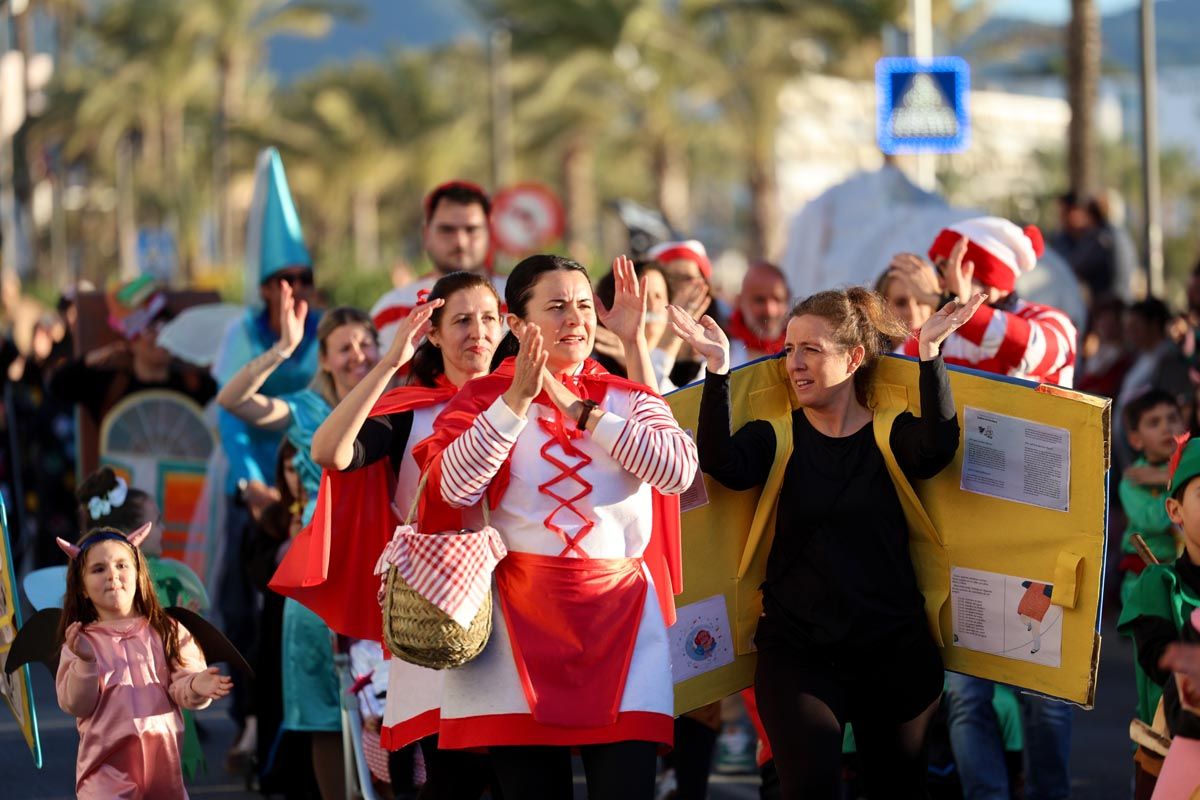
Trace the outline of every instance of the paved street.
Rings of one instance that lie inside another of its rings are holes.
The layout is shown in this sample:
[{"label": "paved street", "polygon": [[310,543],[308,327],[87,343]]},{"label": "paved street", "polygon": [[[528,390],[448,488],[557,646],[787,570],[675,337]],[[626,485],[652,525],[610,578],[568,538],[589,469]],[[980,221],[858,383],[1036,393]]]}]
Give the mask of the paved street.
[{"label": "paved street", "polygon": [[[1077,713],[1072,753],[1073,797],[1079,800],[1109,800],[1124,796],[1122,789],[1129,781],[1130,750],[1126,733],[1134,702],[1132,648],[1106,625],[1096,710]],[[35,769],[14,722],[6,715],[0,725],[0,775],[4,776],[3,797],[7,800],[66,800],[71,797],[77,736],[72,721],[56,707],[52,682],[47,672],[39,666],[34,671],[44,762],[42,770]],[[224,751],[234,731],[220,704],[198,715],[206,736],[204,747],[211,768],[188,788],[192,797],[256,798],[220,769]],[[758,795],[754,776],[715,776],[709,796],[715,800],[748,800]],[[584,790],[577,777],[577,798],[585,797]]]}]

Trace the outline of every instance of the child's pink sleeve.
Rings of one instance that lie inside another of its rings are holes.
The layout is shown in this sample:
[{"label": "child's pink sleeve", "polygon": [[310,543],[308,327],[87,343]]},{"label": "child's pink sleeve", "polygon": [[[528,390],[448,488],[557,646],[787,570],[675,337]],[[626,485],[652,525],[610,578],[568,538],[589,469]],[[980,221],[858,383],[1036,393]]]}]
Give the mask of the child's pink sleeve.
[{"label": "child's pink sleeve", "polygon": [[206,670],[207,666],[204,657],[189,631],[182,624],[178,623],[179,650],[180,662],[172,671],[169,693],[174,703],[180,707],[195,710],[206,708],[212,702],[211,698],[204,697],[192,691],[191,684],[194,676]]},{"label": "child's pink sleeve", "polygon": [[98,666],[94,661],[88,662],[75,655],[67,646],[62,645],[56,679],[56,688],[58,703],[63,711],[77,718],[89,718],[97,706],[100,694],[100,679]]}]

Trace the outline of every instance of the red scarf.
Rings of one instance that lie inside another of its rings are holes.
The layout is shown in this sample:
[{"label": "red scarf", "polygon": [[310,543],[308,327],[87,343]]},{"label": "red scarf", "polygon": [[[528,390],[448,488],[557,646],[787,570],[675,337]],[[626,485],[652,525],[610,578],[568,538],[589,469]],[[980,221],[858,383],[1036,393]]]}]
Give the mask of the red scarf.
[{"label": "red scarf", "polygon": [[[434,487],[441,486],[442,452],[472,425],[476,417],[488,408],[511,384],[515,371],[515,359],[509,357],[491,374],[468,382],[436,419],[432,436],[412,448],[413,457],[422,470],[428,472],[428,488],[422,495],[419,516],[424,532],[461,529],[461,510],[450,507]],[[656,489],[653,493],[653,520],[651,537],[643,556],[654,582],[663,616],[668,626],[675,621],[674,595],[682,591],[679,496],[661,494]],[[579,396],[601,403],[609,386],[633,392],[652,393],[645,385],[609,373],[593,360],[587,359],[578,375],[564,378],[564,384]],[[499,505],[508,485],[511,468],[511,456],[501,467],[487,489],[487,500],[493,508]],[[543,391],[533,402],[553,407],[548,395]]]},{"label": "red scarf", "polygon": [[[296,536],[268,586],[280,594],[300,602],[322,618],[332,630],[350,637],[380,641],[382,634],[382,613],[374,592],[379,581],[372,575],[375,563],[398,523],[391,509],[397,479],[389,460],[381,459],[363,468],[347,472],[323,471],[312,522]],[[386,392],[372,408],[369,417],[382,416],[446,403],[459,391],[443,374],[435,387],[405,386]]]},{"label": "red scarf", "polygon": [[739,308],[734,311],[728,323],[728,332],[732,338],[740,340],[749,350],[765,355],[774,355],[783,349],[786,337],[786,330],[775,338],[767,339],[762,339],[749,329]]}]

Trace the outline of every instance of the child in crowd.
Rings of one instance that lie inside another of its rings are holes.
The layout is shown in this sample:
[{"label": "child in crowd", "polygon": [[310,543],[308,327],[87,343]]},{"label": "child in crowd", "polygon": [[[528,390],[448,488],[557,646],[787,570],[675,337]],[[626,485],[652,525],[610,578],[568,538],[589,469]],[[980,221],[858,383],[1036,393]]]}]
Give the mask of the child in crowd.
[{"label": "child in crowd", "polygon": [[1150,389],[1129,400],[1124,409],[1125,427],[1130,445],[1139,455],[1135,462],[1124,471],[1119,487],[1119,496],[1128,524],[1121,543],[1122,559],[1118,567],[1124,575],[1121,586],[1122,606],[1128,600],[1133,584],[1146,565],[1133,544],[1133,535],[1140,534],[1157,560],[1166,563],[1173,562],[1178,554],[1176,539],[1166,507],[1167,464],[1176,448],[1177,438],[1185,432],[1185,425],[1178,404],[1173,396],[1159,389]]},{"label": "child in crowd", "polygon": [[[1163,687],[1172,674],[1160,666],[1160,660],[1169,644],[1179,639],[1186,620],[1200,604],[1200,440],[1191,440],[1179,446],[1170,462],[1165,509],[1171,521],[1183,530],[1185,550],[1176,560],[1147,567],[1134,583],[1119,619],[1118,631],[1134,639],[1136,656],[1135,664],[1138,695],[1137,717],[1147,723],[1151,723],[1163,693]],[[1142,784],[1145,777],[1139,776],[1138,783]]]},{"label": "child in crowd", "polygon": [[183,727],[179,708],[201,709],[230,692],[232,680],[207,667],[204,658],[188,631],[164,612],[156,596],[139,546],[153,526],[146,524],[128,536],[112,528],[93,528],[76,546],[59,539],[58,543],[70,559],[60,632],[63,643],[56,679],[57,699],[62,710],[76,717],[80,738],[76,776],[76,795],[85,799],[188,797],[183,785],[180,752]]}]

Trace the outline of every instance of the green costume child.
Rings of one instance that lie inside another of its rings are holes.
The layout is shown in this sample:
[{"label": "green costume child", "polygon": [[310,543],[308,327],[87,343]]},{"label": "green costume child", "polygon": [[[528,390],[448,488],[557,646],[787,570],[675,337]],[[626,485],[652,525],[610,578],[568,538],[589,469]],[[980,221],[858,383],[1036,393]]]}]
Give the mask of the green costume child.
[{"label": "green costume child", "polygon": [[1174,561],[1147,567],[1133,584],[1118,623],[1118,631],[1134,639],[1136,655],[1135,667],[1138,693],[1138,718],[1150,724],[1162,694],[1162,687],[1171,674],[1160,668],[1158,662],[1167,645],[1178,640],[1185,621],[1200,604],[1200,479],[1200,439],[1181,445],[1171,463],[1166,510],[1172,522],[1182,528],[1185,536],[1185,552]]},{"label": "green costume child", "polygon": [[1134,583],[1145,565],[1133,543],[1133,535],[1140,534],[1157,560],[1163,563],[1174,562],[1178,552],[1172,523],[1167,514],[1165,503],[1167,498],[1165,468],[1175,449],[1176,437],[1184,433],[1184,424],[1176,401],[1171,395],[1160,390],[1150,390],[1129,400],[1124,410],[1125,426],[1131,446],[1142,455],[1125,472],[1119,485],[1118,493],[1128,524],[1121,543],[1123,557],[1118,568],[1124,573],[1121,586],[1121,605],[1128,603]]}]

